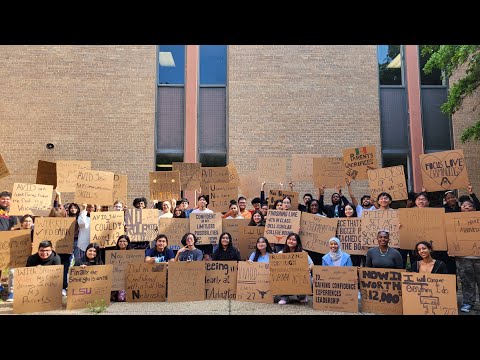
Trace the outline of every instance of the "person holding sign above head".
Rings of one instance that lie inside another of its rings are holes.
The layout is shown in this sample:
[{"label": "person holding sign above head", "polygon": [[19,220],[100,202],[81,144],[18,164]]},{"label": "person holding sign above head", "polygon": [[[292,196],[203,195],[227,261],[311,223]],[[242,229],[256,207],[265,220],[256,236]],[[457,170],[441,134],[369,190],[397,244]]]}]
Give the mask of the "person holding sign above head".
[{"label": "person holding sign above head", "polygon": [[181,243],[185,246],[178,250],[175,257],[175,261],[199,261],[203,260],[203,254],[201,250],[196,248],[195,245],[198,241],[196,237],[193,233],[186,233],[182,238]]},{"label": "person holding sign above head", "polygon": [[[283,250],[279,251],[279,253],[302,252],[304,252],[299,234],[295,233],[291,233],[287,235],[285,246]],[[278,303],[278,304],[282,305],[287,304],[288,300],[289,300],[289,296],[282,295]],[[306,295],[297,295],[298,300],[302,303],[307,303],[308,301]],[[308,257],[308,265],[310,273],[311,273],[314,264],[309,255]]]},{"label": "person holding sign above head", "polygon": [[168,246],[168,237],[164,234],[160,234],[156,236],[155,243],[155,247],[147,250],[145,254],[145,262],[150,264],[163,262],[174,261],[175,257],[173,251]]},{"label": "person holding sign above head", "polygon": [[79,260],[84,257],[87,246],[90,242],[90,213],[95,211],[95,206],[93,205],[84,203],[82,206],[82,210],[79,215],[77,219],[79,230],[77,246],[74,246],[74,254],[75,260]]},{"label": "person holding sign above head", "polygon": [[84,269],[86,266],[99,265],[104,265],[104,264],[101,258],[99,245],[96,243],[89,243],[86,249],[84,257],[75,261],[75,265],[73,266],[80,266]]},{"label": "person holding sign above head", "polygon": [[377,239],[379,246],[371,248],[367,251],[366,258],[366,267],[381,268],[386,268],[403,269],[403,262],[402,257],[398,250],[394,248],[389,247],[388,244],[390,240],[388,235],[390,235],[388,230],[379,230],[377,235]]},{"label": "person holding sign above head", "polygon": [[419,273],[421,272],[426,273],[431,273],[448,274],[448,270],[446,264],[442,261],[433,259],[431,255],[433,251],[433,248],[430,242],[424,241],[420,241],[415,245],[415,249],[414,251],[417,258],[422,260],[412,262],[411,271]]},{"label": "person holding sign above head", "polygon": [[324,193],[327,185],[323,185],[319,190],[320,196],[320,210],[324,212],[329,218],[338,218],[342,209],[342,201],[344,206],[349,203],[345,196],[342,195],[341,185],[337,185],[336,188],[337,192],[333,193],[331,199],[333,205],[324,205]]},{"label": "person holding sign above head", "polygon": [[212,256],[212,260],[217,261],[241,261],[241,258],[239,250],[233,246],[233,240],[231,234],[227,232],[225,232],[220,235],[219,240],[219,246],[214,252]]},{"label": "person holding sign above head", "polygon": [[341,250],[340,238],[339,240],[337,237],[332,237],[329,241],[330,252],[322,257],[322,266],[353,266],[352,261],[349,254],[346,253]]},{"label": "person holding sign above head", "polygon": [[358,216],[358,217],[362,217],[363,210],[376,210],[375,203],[375,199],[372,199],[370,195],[362,195],[361,199],[359,204],[358,201],[353,194],[352,190],[351,189],[351,183],[354,179],[345,178],[346,183],[348,191],[352,201],[352,203],[355,207],[356,212]]},{"label": "person holding sign above head", "polygon": [[259,237],[256,242],[256,247],[255,252],[252,253],[247,261],[247,262],[251,263],[254,262],[258,262],[269,263],[269,254],[273,253],[273,251],[266,237]]}]

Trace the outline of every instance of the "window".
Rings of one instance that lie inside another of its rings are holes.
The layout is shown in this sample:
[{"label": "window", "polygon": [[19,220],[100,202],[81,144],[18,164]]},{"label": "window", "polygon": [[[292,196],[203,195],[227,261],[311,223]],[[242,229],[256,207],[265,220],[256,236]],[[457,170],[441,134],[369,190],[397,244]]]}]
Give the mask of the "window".
[{"label": "window", "polygon": [[185,82],[185,45],[160,45],[158,57],[159,61],[159,85],[175,84],[179,84],[183,85]]},{"label": "window", "polygon": [[430,54],[422,55],[422,46],[420,44],[419,49],[420,71],[421,85],[438,85],[442,86],[446,84],[442,78],[442,73],[440,69],[433,69],[431,73],[427,74],[425,72],[423,69],[426,63],[429,59],[431,55]]},{"label": "window", "polygon": [[378,60],[379,72],[380,85],[403,85],[402,71],[403,65],[401,47],[401,45],[379,45],[377,48],[377,56]]}]

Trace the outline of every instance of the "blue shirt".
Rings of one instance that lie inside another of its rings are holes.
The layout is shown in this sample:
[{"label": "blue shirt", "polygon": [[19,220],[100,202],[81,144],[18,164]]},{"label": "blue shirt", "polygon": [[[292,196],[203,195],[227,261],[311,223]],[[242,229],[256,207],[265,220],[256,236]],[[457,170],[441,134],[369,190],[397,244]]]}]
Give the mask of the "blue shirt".
[{"label": "blue shirt", "polygon": [[174,259],[176,257],[175,256],[172,250],[167,247],[163,252],[158,252],[156,248],[152,248],[147,250],[144,256],[148,256],[154,258],[156,263],[164,262],[168,262],[170,259]]}]

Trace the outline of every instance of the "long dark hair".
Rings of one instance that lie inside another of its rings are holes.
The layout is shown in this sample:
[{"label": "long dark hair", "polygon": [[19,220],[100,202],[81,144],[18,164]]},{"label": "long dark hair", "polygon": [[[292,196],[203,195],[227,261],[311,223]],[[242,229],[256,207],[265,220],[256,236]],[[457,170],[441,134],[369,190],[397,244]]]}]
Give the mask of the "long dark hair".
[{"label": "long dark hair", "polygon": [[[263,213],[259,210],[255,210],[252,214],[250,221],[248,225],[249,226],[265,226],[265,221]],[[261,217],[261,219],[259,223],[258,224],[254,222],[253,217],[255,214],[259,214]]]},{"label": "long dark hair", "polygon": [[[91,243],[87,245],[85,252],[85,254],[82,260],[82,263],[86,265],[88,264],[93,265],[104,265],[104,264],[102,260],[100,252],[101,250],[98,244],[96,243]],[[87,252],[90,248],[94,248],[96,251],[96,255],[93,264],[87,256]]]},{"label": "long dark hair", "polygon": [[353,213],[352,217],[358,217],[357,210],[356,212],[356,208],[353,204],[349,203],[345,205],[340,209],[340,212],[339,217],[341,218],[345,218],[347,217],[345,213],[345,207],[348,206],[352,207],[353,211]]},{"label": "long dark hair", "polygon": [[[215,258],[225,251],[225,253],[231,253],[232,255],[235,254],[235,249],[233,246],[233,239],[230,233],[226,232],[223,232],[219,237],[219,245],[215,251],[211,256]],[[226,250],[223,249],[223,245],[221,244],[221,240],[224,235],[227,235],[229,239],[229,242]]]},{"label": "long dark hair", "polygon": [[254,257],[253,262],[257,262],[259,257],[262,255],[260,251],[257,246],[257,243],[258,245],[260,239],[263,239],[266,245],[266,252],[269,253],[273,253],[273,250],[272,250],[270,245],[268,239],[262,236],[257,239],[255,249],[255,253]]},{"label": "long dark hair", "polygon": [[122,235],[118,237],[116,247],[115,245],[115,250],[120,250],[118,243],[121,239],[125,239],[127,241],[127,245],[126,250],[129,250],[131,247],[130,243],[130,239],[128,235]]},{"label": "long dark hair", "polygon": [[289,247],[287,244],[287,240],[292,236],[294,236],[297,242],[294,252],[302,252],[303,250],[302,244],[301,241],[299,234],[292,232],[293,233],[289,233],[286,239],[283,251],[283,253],[287,253],[291,252]]}]

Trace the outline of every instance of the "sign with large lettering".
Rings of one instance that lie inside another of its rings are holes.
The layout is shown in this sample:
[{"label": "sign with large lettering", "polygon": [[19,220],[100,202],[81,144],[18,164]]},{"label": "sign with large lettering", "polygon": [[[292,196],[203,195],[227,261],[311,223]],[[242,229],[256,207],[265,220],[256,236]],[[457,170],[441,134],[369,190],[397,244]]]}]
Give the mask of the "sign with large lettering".
[{"label": "sign with large lettering", "polygon": [[270,263],[262,263],[256,262],[250,263],[241,261],[243,262],[238,262],[237,284],[236,297],[236,301],[249,302],[266,303],[273,304],[273,297],[270,284]]},{"label": "sign with large lettering", "polygon": [[14,215],[22,216],[26,214],[32,214],[36,216],[48,216],[52,207],[52,200],[53,186],[51,185],[36,184],[18,183],[14,183],[9,214]]},{"label": "sign with large lettering", "polygon": [[406,270],[390,269],[368,268],[361,267],[359,270],[359,275],[361,295],[361,300],[362,312],[381,314],[389,314],[402,315],[402,296],[401,273]]},{"label": "sign with large lettering", "polygon": [[361,235],[361,230],[362,218],[338,218],[338,237],[340,240],[342,246],[342,250],[346,252],[351,255],[366,255],[368,248],[362,246]]},{"label": "sign with large lettering", "polygon": [[75,203],[80,204],[86,203],[89,204],[95,204],[109,206],[113,204],[114,173],[94,170],[80,170],[78,172],[75,193]]},{"label": "sign with large lettering", "polygon": [[40,242],[47,240],[51,241],[55,252],[61,254],[71,254],[73,251],[73,247],[75,231],[76,217],[37,217],[35,221],[33,242],[31,254],[37,253]]},{"label": "sign with large lettering", "polygon": [[175,199],[177,200],[180,199],[181,186],[180,177],[180,171],[158,171],[149,173],[150,183],[150,201],[156,200],[163,201]]},{"label": "sign with large lettering", "polygon": [[389,247],[400,248],[399,233],[399,225],[398,210],[364,210],[362,214],[362,232],[361,236],[362,246],[369,247],[373,247],[378,246],[377,237],[379,230],[389,230]]},{"label": "sign with large lettering", "polygon": [[130,237],[131,242],[150,241],[154,240],[158,233],[159,209],[127,209],[125,212],[125,223],[127,235]]},{"label": "sign with large lettering", "polygon": [[83,268],[79,266],[70,267],[69,271],[69,275],[67,295],[67,310],[71,310],[90,307],[106,306],[110,305],[112,282],[112,276],[113,266],[111,265],[96,265]]},{"label": "sign with large lettering", "polygon": [[343,159],[345,167],[345,174],[352,179],[360,180],[364,180],[368,179],[367,171],[371,169],[376,169],[378,166],[378,162],[376,156],[376,146],[363,146],[365,147],[343,149]]},{"label": "sign with large lettering", "polygon": [[236,295],[237,277],[237,261],[226,261],[222,262],[218,261],[204,261],[206,273],[205,280],[205,300],[235,300]]},{"label": "sign with large lettering", "polygon": [[197,245],[218,244],[218,239],[222,229],[222,213],[190,213],[190,232],[194,234],[198,240]]},{"label": "sign with large lettering", "polygon": [[274,205],[277,200],[283,200],[285,196],[286,196],[290,197],[291,201],[291,205],[290,210],[294,210],[298,209],[299,198],[299,194],[298,192],[285,190],[275,189],[277,190],[270,190],[267,199],[267,203],[269,207],[269,208],[274,209]]},{"label": "sign with large lettering", "polygon": [[300,211],[269,210],[267,216],[265,230],[265,236],[271,244],[272,243],[285,244],[286,239],[288,234],[293,232],[297,232],[300,227]]},{"label": "sign with large lettering", "polygon": [[131,263],[127,265],[126,272],[126,296],[127,302],[165,302],[167,290],[166,284],[167,280],[167,263],[157,263],[153,264],[143,263]]},{"label": "sign with large lettering", "polygon": [[109,247],[117,245],[118,236],[124,235],[124,215],[123,211],[110,211],[106,212],[91,212],[90,215],[91,222],[90,227],[90,242],[99,244],[102,247]]},{"label": "sign with large lettering", "polygon": [[435,191],[442,191],[462,188],[466,188],[469,182],[465,160],[463,150],[459,149],[452,150],[419,155],[421,164],[421,170],[423,185],[426,190],[430,192]]},{"label": "sign with large lettering", "polygon": [[229,212],[230,200],[237,200],[238,196],[238,184],[234,183],[209,183],[207,187],[208,191],[209,199],[209,209],[215,212]]},{"label": "sign with large lettering", "polygon": [[371,197],[376,199],[380,193],[385,192],[389,193],[392,197],[394,201],[399,200],[403,200],[408,198],[408,190],[406,184],[405,175],[403,166],[393,166],[395,167],[380,168],[367,171],[371,196]]}]

